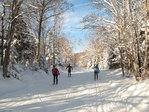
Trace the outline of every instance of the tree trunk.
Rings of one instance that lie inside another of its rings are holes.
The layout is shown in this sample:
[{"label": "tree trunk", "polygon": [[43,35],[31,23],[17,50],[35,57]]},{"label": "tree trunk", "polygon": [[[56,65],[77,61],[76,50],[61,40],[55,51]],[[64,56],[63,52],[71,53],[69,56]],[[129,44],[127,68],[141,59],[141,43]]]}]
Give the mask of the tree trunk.
[{"label": "tree trunk", "polygon": [[124,69],[123,58],[124,60],[123,56],[123,52],[122,48],[119,48],[120,54],[121,59],[120,57],[120,63],[122,71],[122,75],[124,78],[125,74]]},{"label": "tree trunk", "polygon": [[41,37],[42,24],[42,16],[41,16],[39,21],[39,25],[38,36],[38,45],[37,58],[39,57],[40,53],[40,49]]},{"label": "tree trunk", "polygon": [[8,68],[10,57],[10,47],[9,45],[6,49],[5,54],[5,56],[3,64],[3,77],[5,78],[9,78],[10,77],[8,73]]},{"label": "tree trunk", "polygon": [[53,65],[57,64],[55,62],[55,37],[54,36],[56,35],[52,36],[52,40],[53,38],[52,43],[52,65]]},{"label": "tree trunk", "polygon": [[11,18],[12,16],[11,21],[8,31],[8,35],[9,39],[8,39],[6,48],[4,60],[3,65],[3,77],[5,78],[10,77],[8,73],[8,67],[10,59],[10,53],[11,43],[13,39],[15,30],[17,15],[18,17],[19,10],[22,3],[22,0],[18,1],[19,0],[13,0],[12,7],[12,11],[11,15],[12,13]]},{"label": "tree trunk", "polygon": [[1,30],[2,34],[1,39],[2,44],[1,42],[1,65],[3,65],[3,56],[4,52],[3,54],[4,50],[4,32],[5,34],[4,29],[4,24],[5,10],[5,6],[3,6],[3,15],[1,19],[2,20],[1,27],[2,27]]},{"label": "tree trunk", "polygon": [[[125,76],[125,72],[124,72],[124,64],[123,64],[123,60],[124,58],[123,58],[123,51],[122,51],[122,48],[119,48],[119,53],[120,53],[120,65],[121,65],[122,75],[124,77]],[[119,37],[118,37],[120,42],[120,37],[121,35],[120,34],[122,33],[120,31],[118,31],[118,35]],[[121,43],[121,42],[120,43]]]},{"label": "tree trunk", "polygon": [[147,71],[148,67],[147,69],[148,66],[148,61],[147,63],[148,59],[148,40],[149,42],[148,35],[148,26],[147,22],[148,24],[149,14],[149,7],[148,9],[149,5],[149,1],[147,0],[146,0],[146,4],[144,5],[146,5],[146,9],[144,10],[146,10],[145,17],[145,49],[144,54],[143,67],[142,79],[146,79],[144,78],[149,77],[149,73],[148,75]]},{"label": "tree trunk", "polygon": [[10,59],[10,48],[12,40],[13,40],[14,32],[15,28],[14,30],[15,26],[15,19],[14,22],[13,20],[9,29],[8,36],[10,38],[6,48],[4,60],[3,65],[3,76],[4,78],[9,77],[8,72],[8,67]]},{"label": "tree trunk", "polygon": [[42,3],[42,7],[40,11],[38,12],[40,13],[39,16],[40,14],[39,21],[38,34],[38,44],[37,55],[37,59],[39,57],[41,49],[41,39],[42,27],[44,14],[45,6],[45,0],[41,1]]},{"label": "tree trunk", "polygon": [[[149,77],[149,74],[147,73],[148,61],[148,40],[149,42],[148,35],[148,27],[147,22],[149,17],[148,16],[148,9],[146,14],[145,21],[145,51],[144,56],[143,69],[143,77],[141,78],[146,79],[144,78]],[[146,4],[147,8],[148,6],[148,4]],[[148,1],[146,2],[148,3]]]},{"label": "tree trunk", "polygon": [[140,44],[138,39],[137,30],[135,26],[134,28],[136,40],[136,50],[138,63],[139,73],[139,77],[141,77],[142,70],[141,69],[142,66],[141,63],[140,50]]}]

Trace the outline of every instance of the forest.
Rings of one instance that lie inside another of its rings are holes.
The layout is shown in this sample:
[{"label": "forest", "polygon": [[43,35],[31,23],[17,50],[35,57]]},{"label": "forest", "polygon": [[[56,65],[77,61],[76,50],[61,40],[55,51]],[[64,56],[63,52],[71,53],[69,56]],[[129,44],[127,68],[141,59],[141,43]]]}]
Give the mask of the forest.
[{"label": "forest", "polygon": [[[123,76],[129,77],[134,76],[137,81],[143,80],[149,78],[149,32],[148,34],[149,26],[149,0],[91,0],[92,5],[97,11],[88,15],[82,18],[79,24],[84,24],[83,30],[89,30],[90,34],[85,37],[89,42],[88,48],[84,52],[80,53],[73,53],[73,48],[72,44],[69,39],[62,34],[63,24],[65,20],[64,15],[67,11],[72,9],[74,5],[70,3],[66,0],[0,0],[0,60],[1,68],[3,72],[2,76],[6,79],[12,77],[20,79],[19,75],[22,70],[28,68],[36,71],[40,69],[48,73],[48,69],[53,65],[65,67],[70,63],[74,66],[82,67],[87,68],[92,68],[95,64],[99,64],[102,69],[116,69],[121,68]],[[106,16],[102,16],[103,13]]]}]

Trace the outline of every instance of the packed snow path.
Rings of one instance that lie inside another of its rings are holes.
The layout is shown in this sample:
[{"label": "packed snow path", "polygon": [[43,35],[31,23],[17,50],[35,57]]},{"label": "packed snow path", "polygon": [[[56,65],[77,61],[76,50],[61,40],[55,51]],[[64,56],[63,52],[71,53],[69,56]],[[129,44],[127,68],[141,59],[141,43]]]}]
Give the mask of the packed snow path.
[{"label": "packed snow path", "polygon": [[[37,72],[26,72],[27,75],[22,78],[27,80],[17,81],[15,85],[14,82],[8,81],[12,83],[5,87],[10,89],[8,90],[2,92],[0,92],[0,112],[146,112],[149,111],[148,107],[149,103],[148,99],[142,100],[146,102],[141,103],[144,109],[140,110],[138,109],[140,105],[141,98],[146,98],[143,96],[133,97],[138,99],[134,103],[131,96],[130,99],[125,95],[123,95],[127,97],[123,97],[119,94],[119,90],[123,87],[127,88],[127,90],[133,91],[133,88],[129,88],[130,79],[126,78],[122,78],[120,70],[102,70],[99,75],[99,80],[95,81],[94,82],[93,73],[94,72],[90,71],[83,70],[79,72],[73,72],[72,77],[67,77],[67,74],[64,70],[59,77],[59,85],[53,85],[52,83],[53,79],[52,75],[47,75],[41,71]],[[11,86],[14,88],[9,88]]]}]

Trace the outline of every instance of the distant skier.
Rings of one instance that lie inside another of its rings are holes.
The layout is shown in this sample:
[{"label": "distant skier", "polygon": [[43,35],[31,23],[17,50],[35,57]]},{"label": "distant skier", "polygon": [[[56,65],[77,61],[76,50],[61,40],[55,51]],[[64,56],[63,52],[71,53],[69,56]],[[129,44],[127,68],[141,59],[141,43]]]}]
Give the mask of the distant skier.
[{"label": "distant skier", "polygon": [[52,71],[53,77],[53,84],[58,84],[58,75],[60,75],[60,72],[59,71],[55,66],[54,64],[53,67]]},{"label": "distant skier", "polygon": [[94,80],[98,80],[98,75],[100,71],[99,67],[97,66],[99,65],[97,65],[93,67],[94,71]]},{"label": "distant skier", "polygon": [[68,77],[71,77],[71,70],[73,69],[71,65],[70,64],[65,68],[68,69]]}]

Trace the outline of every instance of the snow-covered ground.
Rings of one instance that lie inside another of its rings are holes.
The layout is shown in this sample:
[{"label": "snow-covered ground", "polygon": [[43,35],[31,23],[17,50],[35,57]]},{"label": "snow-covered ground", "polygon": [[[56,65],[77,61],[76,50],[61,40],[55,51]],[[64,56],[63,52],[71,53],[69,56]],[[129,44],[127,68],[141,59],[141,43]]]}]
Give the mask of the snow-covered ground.
[{"label": "snow-covered ground", "polygon": [[53,78],[51,74],[47,75],[43,71],[33,72],[29,71],[25,71],[22,73],[22,77],[20,81],[15,79],[8,79],[4,80],[0,75],[0,112],[149,112],[149,79],[142,82],[137,82],[132,78],[122,78],[120,70],[102,70],[100,73],[100,77],[98,81],[93,81],[93,72],[88,70],[82,69],[75,69],[71,77],[67,78],[67,73],[65,70],[61,70],[61,73],[59,77],[59,85],[53,85],[52,78]]}]

